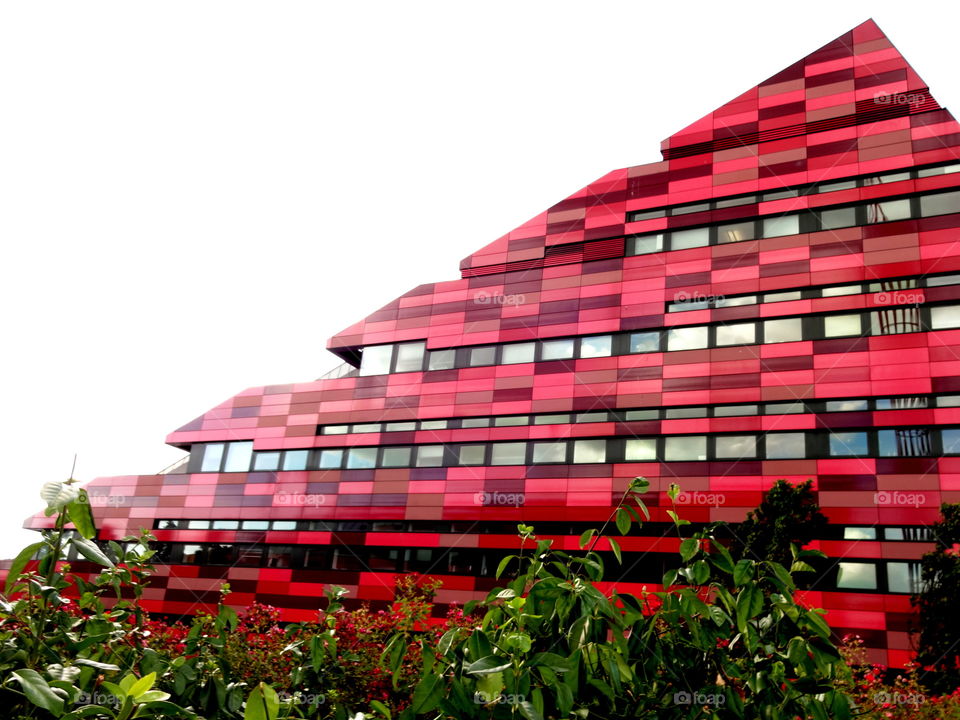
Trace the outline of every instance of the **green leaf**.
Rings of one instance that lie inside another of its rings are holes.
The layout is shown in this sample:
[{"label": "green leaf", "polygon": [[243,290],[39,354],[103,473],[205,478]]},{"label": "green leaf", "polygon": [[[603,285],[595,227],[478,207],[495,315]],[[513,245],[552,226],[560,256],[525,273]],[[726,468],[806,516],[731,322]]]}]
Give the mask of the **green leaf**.
[{"label": "green leaf", "polygon": [[709,580],[710,574],[710,570],[709,565],[706,561],[701,559],[694,563],[691,569],[693,582],[698,585],[704,585]]},{"label": "green leaf", "polygon": [[612,538],[608,538],[608,541],[612,552],[613,552],[618,564],[622,564],[622,556],[621,549],[618,543]]},{"label": "green leaf", "polygon": [[82,537],[89,539],[93,539],[96,534],[96,528],[89,498],[86,490],[80,489],[76,500],[68,504],[66,508],[68,517]]},{"label": "green leaf", "polygon": [[44,546],[44,542],[37,542],[26,547],[20,552],[12,562],[6,581],[5,591],[8,595],[26,566],[33,558],[36,553]]},{"label": "green leaf", "polygon": [[86,658],[76,658],[73,662],[77,665],[83,665],[92,667],[100,670],[117,671],[121,669],[119,666],[111,664],[94,661]]},{"label": "green leaf", "polygon": [[675,483],[671,483],[668,487],[667,495],[671,501],[675,501],[677,497],[680,493],[680,486]]},{"label": "green leaf", "polygon": [[10,677],[19,682],[26,696],[33,704],[46,710],[58,716],[64,711],[64,700],[53,691],[45,679],[34,670],[24,668],[11,673]]},{"label": "green leaf", "polygon": [[479,675],[503,671],[511,666],[511,662],[507,659],[490,655],[479,659],[464,666],[464,671],[470,674],[475,674]]},{"label": "green leaf", "polygon": [[414,715],[418,715],[430,712],[437,707],[444,694],[444,685],[440,676],[430,674],[423,677],[414,692],[412,702],[412,708]]},{"label": "green leaf", "polygon": [[579,542],[579,548],[583,549],[590,540],[597,534],[597,530],[595,528],[591,528],[586,530],[580,535]]},{"label": "green leaf", "polygon": [[150,673],[133,683],[127,690],[127,695],[133,697],[134,699],[138,699],[140,695],[150,690],[153,686],[156,680],[156,673]]},{"label": "green leaf", "polygon": [[746,622],[760,613],[763,607],[763,595],[760,589],[755,585],[747,585],[741,589],[737,595],[736,606],[738,628],[743,633],[746,626]]},{"label": "green leaf", "polygon": [[626,535],[629,533],[631,525],[631,518],[628,512],[623,507],[619,507],[616,512],[615,517],[616,526],[621,535]]},{"label": "green leaf", "polygon": [[280,702],[277,693],[268,685],[262,682],[253,689],[248,697],[243,720],[276,720],[279,713]]},{"label": "green leaf", "polygon": [[142,704],[150,703],[167,700],[171,697],[169,694],[158,690],[149,690],[142,693],[136,697],[136,702]]},{"label": "green leaf", "polygon": [[521,715],[528,720],[543,720],[542,716],[529,701],[522,701],[518,706]]},{"label": "green leaf", "polygon": [[688,538],[683,540],[680,546],[680,551],[683,562],[688,562],[699,550],[699,541],[694,538]]},{"label": "green leaf", "polygon": [[752,580],[754,576],[754,561],[749,559],[741,559],[736,565],[733,572],[733,576],[734,582],[737,587],[742,587]]},{"label": "green leaf", "polygon": [[387,720],[391,720],[392,716],[390,710],[381,702],[377,700],[371,700],[370,703],[371,708],[375,710],[385,717]]},{"label": "green leaf", "polygon": [[496,571],[495,578],[499,579],[511,560],[513,560],[516,556],[512,555],[508,555],[502,559],[498,566]]},{"label": "green leaf", "polygon": [[799,560],[794,562],[791,566],[790,571],[795,573],[796,572],[815,572],[815,568],[805,562]]},{"label": "green leaf", "polygon": [[114,565],[93,541],[75,535],[70,537],[70,541],[80,554],[88,560],[106,567],[114,567]]}]

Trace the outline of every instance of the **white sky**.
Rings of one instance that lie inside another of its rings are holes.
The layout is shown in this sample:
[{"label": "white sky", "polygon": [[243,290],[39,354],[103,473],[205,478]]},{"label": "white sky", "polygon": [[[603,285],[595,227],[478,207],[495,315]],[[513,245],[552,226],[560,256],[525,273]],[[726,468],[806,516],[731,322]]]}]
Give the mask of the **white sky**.
[{"label": "white sky", "polygon": [[78,452],[77,478],[157,472],[183,454],[163,443],[167,433],[248,386],[312,380],[338,363],[325,349],[326,338],[420,283],[458,278],[458,260],[612,169],[659,160],[659,141],[872,15],[948,109],[960,110],[955,7],[941,2],[627,2],[434,2],[124,2],[5,3],[0,9],[0,376],[0,446],[6,490],[0,502],[0,557],[10,557],[33,536],[19,525],[42,505],[37,494],[42,481],[66,478]]}]

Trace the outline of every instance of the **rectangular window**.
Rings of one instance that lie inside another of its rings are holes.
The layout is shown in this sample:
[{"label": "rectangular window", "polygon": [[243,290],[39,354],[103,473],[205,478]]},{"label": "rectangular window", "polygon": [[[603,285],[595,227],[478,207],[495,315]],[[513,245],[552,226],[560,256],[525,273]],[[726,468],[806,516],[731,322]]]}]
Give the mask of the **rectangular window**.
[{"label": "rectangular window", "polygon": [[485,445],[462,445],[459,449],[458,461],[460,465],[466,465],[470,466],[477,465],[483,465],[485,460]]},{"label": "rectangular window", "polygon": [[287,471],[297,471],[306,469],[309,454],[309,450],[289,450],[284,453],[282,470]]},{"label": "rectangular window", "polygon": [[655,461],[657,458],[656,438],[633,438],[626,440],[625,451],[625,461]]},{"label": "rectangular window", "polygon": [[916,306],[908,306],[904,307],[895,307],[870,313],[871,333],[875,335],[885,335],[918,332],[922,331],[920,308]]},{"label": "rectangular window", "polygon": [[951,275],[945,275],[933,277],[927,277],[924,283],[926,287],[932,287],[950,285],[960,284],[960,275],[953,274]]},{"label": "rectangular window", "polygon": [[819,193],[831,192],[856,188],[857,184],[857,180],[841,180],[843,181],[838,181],[819,183],[816,187],[816,192]]},{"label": "rectangular window", "polygon": [[580,339],[580,358],[606,357],[612,355],[612,336],[607,335],[601,336],[585,337]]},{"label": "rectangular window", "polygon": [[785,291],[787,292],[768,293],[763,296],[763,302],[768,303],[782,302],[789,301],[799,300],[803,297],[800,291]]},{"label": "rectangular window", "polygon": [[867,400],[860,399],[852,400],[828,401],[825,406],[827,412],[839,412],[866,411],[870,408]]},{"label": "rectangular window", "polygon": [[852,562],[839,562],[838,569],[837,589],[846,589],[873,590],[877,589],[876,566],[870,563]]},{"label": "rectangular window", "polygon": [[762,237],[769,238],[799,234],[799,215],[794,214],[775,217],[768,217],[763,219],[762,224]]},{"label": "rectangular window", "polygon": [[297,521],[280,520],[276,520],[272,522],[272,530],[279,531],[293,531],[297,530]]},{"label": "rectangular window", "polygon": [[670,351],[676,351],[706,348],[708,341],[708,328],[704,326],[695,326],[693,327],[685,327],[673,328],[667,331],[667,349]]},{"label": "rectangular window", "polygon": [[540,425],[565,424],[570,422],[570,416],[565,414],[552,414],[550,415],[539,415],[534,417],[534,425]]},{"label": "rectangular window", "polygon": [[331,425],[329,426],[325,426],[323,430],[323,435],[336,435],[347,434],[349,431],[349,425]]},{"label": "rectangular window", "polygon": [[865,457],[869,454],[868,447],[868,438],[866,432],[835,432],[829,434],[829,455],[838,457],[847,456]]},{"label": "rectangular window", "polygon": [[717,436],[715,439],[715,457],[719,459],[746,459],[755,458],[757,454],[756,443],[757,445],[756,437],[752,435],[742,435],[738,436]]},{"label": "rectangular window", "polygon": [[862,293],[862,287],[859,285],[850,285],[846,286],[841,286],[825,288],[821,289],[821,297],[833,297],[850,295]]},{"label": "rectangular window", "polygon": [[224,468],[224,472],[246,472],[250,469],[253,451],[253,441],[248,442],[232,442],[228,444],[227,456]]},{"label": "rectangular window", "polygon": [[523,426],[529,424],[529,418],[526,416],[504,416],[502,417],[495,418],[494,423],[495,427],[506,427]]},{"label": "rectangular window", "polygon": [[634,421],[655,420],[660,418],[660,412],[656,409],[649,409],[647,410],[639,410],[627,411],[625,414],[625,421]]},{"label": "rectangular window", "polygon": [[820,223],[821,230],[837,229],[856,226],[857,225],[856,214],[856,208],[852,206],[819,211]]},{"label": "rectangular window", "polygon": [[526,443],[518,442],[520,443],[497,443],[492,446],[492,450],[491,465],[525,465]]},{"label": "rectangular window", "polygon": [[574,442],[574,452],[573,463],[602,463],[606,462],[606,440],[598,439],[596,440],[578,440]]},{"label": "rectangular window", "polygon": [[754,221],[747,221],[721,225],[717,227],[718,235],[718,242],[724,244],[751,240],[755,238],[755,225]]},{"label": "rectangular window", "polygon": [[723,325],[717,326],[716,331],[716,345],[723,346],[747,344],[754,344],[756,335],[756,327],[754,323],[737,323],[739,324]]},{"label": "rectangular window", "polygon": [[905,539],[904,536],[903,528],[893,528],[889,527],[884,529],[884,539],[890,541],[902,541]]},{"label": "rectangular window", "polygon": [[665,419],[671,419],[703,418],[708,416],[707,408],[703,407],[681,407],[679,408],[667,408],[665,411]]},{"label": "rectangular window", "polygon": [[441,467],[443,464],[443,445],[428,445],[426,446],[420,446],[417,450],[417,456],[416,467]]},{"label": "rectangular window", "polygon": [[254,462],[253,469],[256,471],[274,471],[278,470],[280,461],[280,452],[259,452],[254,454]]},{"label": "rectangular window", "polygon": [[533,444],[533,463],[562,463],[566,462],[567,442],[537,442]]},{"label": "rectangular window", "polygon": [[801,402],[793,402],[789,403],[773,403],[765,405],[765,414],[769,415],[788,414],[801,414],[806,412],[806,406]]},{"label": "rectangular window", "polygon": [[214,520],[212,523],[212,530],[237,530],[239,527],[239,521],[235,520]]},{"label": "rectangular window", "polygon": [[866,223],[880,223],[911,218],[910,199],[902,198],[904,199],[891,200],[873,203],[866,205]]},{"label": "rectangular window", "polygon": [[847,315],[842,315],[826,316],[823,318],[824,326],[824,336],[828,338],[834,337],[853,336],[861,335],[862,331],[861,322],[861,315],[857,314],[851,314]]},{"label": "rectangular window", "polygon": [[878,430],[878,451],[880,456],[889,457],[917,457],[930,456],[932,452],[930,440],[930,432],[925,428],[912,427],[896,430]]},{"label": "rectangular window", "polygon": [[659,332],[641,332],[630,334],[630,353],[639,353],[658,352],[660,347],[660,336]]},{"label": "rectangular window", "polygon": [[915,594],[920,592],[922,583],[921,564],[916,562],[887,562],[887,569],[888,591],[894,593]]},{"label": "rectangular window", "polygon": [[339,469],[342,463],[343,449],[325,449],[320,452],[319,467],[321,469]]},{"label": "rectangular window", "polygon": [[876,528],[870,527],[844,527],[843,540],[876,540]]},{"label": "rectangular window", "polygon": [[632,254],[637,255],[654,253],[663,251],[664,245],[664,234],[650,234],[648,235],[633,236],[632,241],[633,245]]},{"label": "rectangular window", "polygon": [[960,429],[942,429],[941,434],[942,448],[944,453],[952,455],[960,454]]},{"label": "rectangular window", "polygon": [[416,431],[416,422],[394,422],[392,423],[386,423],[383,428],[384,432]]},{"label": "rectangular window", "polygon": [[224,448],[224,443],[212,443],[206,445],[203,450],[203,456],[201,468],[201,472],[219,472],[223,456]]},{"label": "rectangular window", "polygon": [[799,196],[799,190],[795,188],[786,189],[764,192],[761,197],[763,202],[774,200],[795,197]]},{"label": "rectangular window", "polygon": [[606,422],[608,419],[608,414],[605,412],[594,412],[590,413],[582,413],[575,415],[574,422],[579,423],[583,423]]},{"label": "rectangular window", "polygon": [[432,430],[447,429],[448,425],[448,420],[432,420],[426,421],[420,421],[420,430]]},{"label": "rectangular window", "polygon": [[389,374],[393,351],[393,345],[380,345],[378,346],[366,346],[362,351],[359,375],[365,376],[385,374]]},{"label": "rectangular window", "polygon": [[242,529],[246,531],[265,531],[269,529],[269,521],[263,520],[246,520],[242,522]]},{"label": "rectangular window", "polygon": [[770,320],[763,322],[764,343],[778,343],[799,341],[803,339],[802,326],[801,318],[785,318],[787,319]]},{"label": "rectangular window", "polygon": [[960,306],[956,305],[950,305],[948,306],[939,306],[930,308],[931,325],[931,329],[943,329],[960,327]]},{"label": "rectangular window", "polygon": [[506,344],[502,348],[502,364],[517,364],[533,362],[535,358],[535,343],[529,342],[527,343]]},{"label": "rectangular window", "polygon": [[358,424],[352,426],[352,433],[379,433],[381,430],[381,425],[378,423],[368,424]]},{"label": "rectangular window", "polygon": [[495,360],[496,346],[486,346],[484,347],[471,348],[469,351],[469,366],[473,367],[493,365]]},{"label": "rectangular window", "polygon": [[758,414],[758,405],[738,405],[734,406],[716,406],[713,413],[714,417],[749,416],[753,416]]},{"label": "rectangular window", "polygon": [[710,209],[710,202],[705,202],[703,203],[698,203],[674,207],[671,210],[671,216],[676,216],[694,213],[697,212],[702,212]]},{"label": "rectangular window", "polygon": [[706,461],[706,436],[675,436],[666,438],[665,445],[664,457],[666,461]]},{"label": "rectangular window", "polygon": [[431,351],[428,355],[428,370],[441,370],[454,368],[455,364],[455,349],[445,349],[443,350]]},{"label": "rectangular window", "polygon": [[754,195],[745,196],[732,198],[728,198],[714,201],[714,207],[718,209],[733,207],[755,203],[758,198]]},{"label": "rectangular window", "polygon": [[410,467],[411,448],[407,447],[388,447],[383,450],[381,465],[386,468],[393,467]]},{"label": "rectangular window", "polygon": [[486,428],[490,426],[490,418],[463,418],[461,421],[461,428],[465,429]]},{"label": "rectangular window", "polygon": [[568,359],[572,358],[574,354],[574,339],[562,339],[558,340],[544,341],[542,344],[541,355],[541,359],[545,361],[549,360]]},{"label": "rectangular window", "polygon": [[423,369],[423,362],[425,351],[425,342],[414,342],[412,343],[403,343],[396,346],[397,349],[396,372],[402,372],[419,371]]},{"label": "rectangular window", "polygon": [[943,166],[919,169],[917,176],[920,178],[952,173],[960,171],[960,165],[956,164]]},{"label": "rectangular window", "polygon": [[187,525],[188,529],[193,530],[205,530],[210,528],[210,520],[189,520]]},{"label": "rectangular window", "polygon": [[767,459],[789,459],[804,458],[806,454],[804,433],[769,433],[765,435],[765,441],[766,451],[765,455]]},{"label": "rectangular window", "polygon": [[693,248],[705,246],[709,245],[709,228],[705,227],[685,230],[675,231],[670,234],[671,240],[671,250],[677,250]]},{"label": "rectangular window", "polygon": [[739,296],[741,297],[725,298],[717,298],[714,302],[714,307],[719,308],[745,306],[756,304],[757,300],[756,296]]}]

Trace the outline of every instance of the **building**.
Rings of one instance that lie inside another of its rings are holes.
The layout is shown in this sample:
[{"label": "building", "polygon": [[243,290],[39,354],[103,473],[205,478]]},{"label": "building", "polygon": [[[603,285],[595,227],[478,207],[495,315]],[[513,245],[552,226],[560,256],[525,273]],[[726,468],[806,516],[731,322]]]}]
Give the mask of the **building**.
[{"label": "building", "polygon": [[[387,601],[397,572],[416,571],[442,578],[438,609],[485,595],[500,557],[516,546],[518,520],[572,548],[583,529],[601,524],[633,476],[650,478],[651,524],[621,542],[626,558],[617,585],[623,591],[654,589],[678,547],[667,531],[667,486],[679,482],[684,516],[694,522],[741,520],[776,479],[814,480],[831,528],[818,544],[837,563],[807,594],[808,602],[827,609],[834,629],[864,635],[875,661],[899,665],[909,658],[910,594],[939,504],[960,499],[960,128],[876,25],[869,20],[662,142],[662,162],[612,171],[462,261],[460,279],[421,285],[328,341],[346,365],[318,381],[248,389],[170,434],[166,442],[190,451],[189,461],[162,474],[98,479],[90,485],[102,539],[115,539],[148,526],[160,540],[159,573],[144,598],[150,611],[181,615],[217,603],[220,582],[229,580],[237,606],[257,600],[279,606],[289,621],[313,617],[325,585],[342,585],[356,601]],[[40,528],[50,521],[37,515],[27,525]]]}]

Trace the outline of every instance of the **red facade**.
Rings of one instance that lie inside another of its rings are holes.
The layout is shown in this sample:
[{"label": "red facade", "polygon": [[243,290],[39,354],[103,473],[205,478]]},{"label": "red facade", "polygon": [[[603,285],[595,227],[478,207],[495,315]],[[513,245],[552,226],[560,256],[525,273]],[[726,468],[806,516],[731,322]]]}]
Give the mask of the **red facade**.
[{"label": "red facade", "polygon": [[910,591],[940,503],[960,501],[960,378],[960,128],[875,24],[868,21],[662,142],[663,162],[613,171],[462,261],[461,279],[422,285],[329,340],[329,349],[348,362],[338,378],[248,389],[171,434],[166,441],[191,451],[189,463],[164,474],[98,479],[89,485],[102,538],[112,540],[148,527],[160,540],[161,562],[145,603],[151,611],[183,615],[216,603],[219,584],[229,580],[237,606],[257,600],[281,607],[287,620],[312,618],[325,585],[342,585],[358,600],[388,601],[396,574],[413,570],[442,578],[438,610],[486,594],[499,558],[518,543],[514,528],[520,520],[572,550],[582,529],[603,522],[633,476],[649,478],[651,523],[622,541],[624,566],[607,563],[611,582],[624,591],[654,590],[678,548],[667,532],[668,485],[681,485],[681,513],[692,522],[740,521],[777,479],[812,480],[831,529],[819,542],[835,566],[805,594],[839,632],[861,633],[877,661],[897,665],[909,658]]}]

